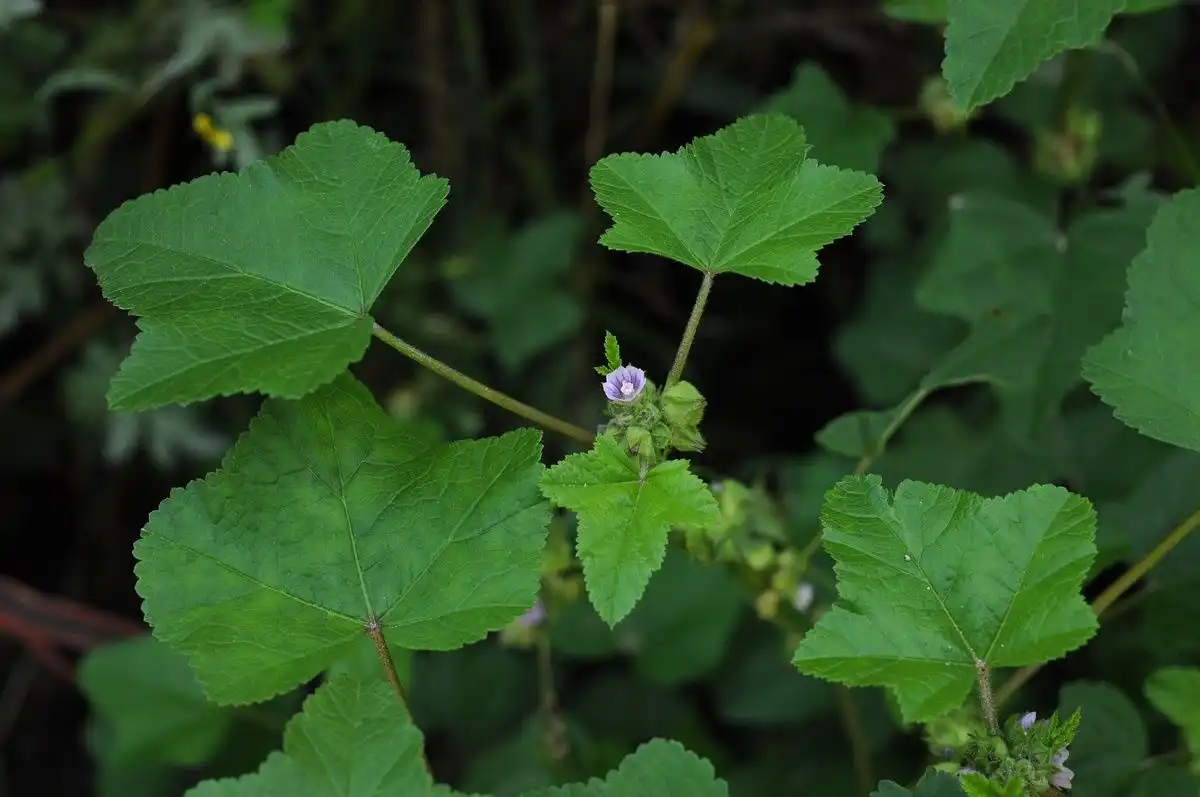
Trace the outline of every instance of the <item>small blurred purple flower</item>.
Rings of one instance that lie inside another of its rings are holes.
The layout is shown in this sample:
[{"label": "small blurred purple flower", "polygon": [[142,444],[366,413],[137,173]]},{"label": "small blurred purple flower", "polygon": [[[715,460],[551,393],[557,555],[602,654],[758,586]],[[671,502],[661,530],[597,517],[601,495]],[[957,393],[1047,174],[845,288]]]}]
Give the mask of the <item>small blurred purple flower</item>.
[{"label": "small blurred purple flower", "polygon": [[1051,785],[1061,790],[1070,790],[1072,787],[1073,771],[1063,765],[1069,756],[1069,751],[1065,748],[1061,748],[1052,758],[1052,763],[1060,769],[1051,777]]},{"label": "small blurred purple flower", "polygon": [[797,610],[802,613],[806,612],[812,605],[814,597],[814,589],[812,585],[806,582],[801,582],[798,586],[793,597],[793,603]]},{"label": "small blurred purple flower", "polygon": [[1024,732],[1028,732],[1033,726],[1037,718],[1036,712],[1030,711],[1022,716],[1020,719],[1020,725]]},{"label": "small blurred purple flower", "polygon": [[964,767],[960,769],[956,773],[959,777],[967,774],[977,774],[977,770],[973,768],[969,767]]},{"label": "small blurred purple flower", "polygon": [[613,371],[607,376],[603,385],[603,389],[606,396],[610,401],[621,403],[632,403],[645,387],[645,373],[642,369],[631,366],[621,366]]},{"label": "small blurred purple flower", "polygon": [[532,628],[536,627],[542,623],[546,616],[546,610],[539,598],[532,607],[519,618],[517,622],[522,626],[526,628]]}]

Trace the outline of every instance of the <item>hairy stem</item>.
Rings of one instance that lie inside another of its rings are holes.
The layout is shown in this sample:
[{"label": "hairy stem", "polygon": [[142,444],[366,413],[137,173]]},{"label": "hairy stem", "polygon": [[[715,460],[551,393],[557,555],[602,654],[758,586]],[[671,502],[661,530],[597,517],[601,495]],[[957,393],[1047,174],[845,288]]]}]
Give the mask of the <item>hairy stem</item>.
[{"label": "hairy stem", "polygon": [[402,354],[458,386],[479,397],[547,429],[590,445],[595,436],[583,428],[551,415],[500,392],[460,372],[403,340],[376,323],[373,328],[374,336]]},{"label": "hairy stem", "polygon": [[[388,681],[396,693],[406,712],[412,717],[411,707],[386,641],[384,637],[381,624],[377,618],[371,617],[365,625],[365,629],[373,641],[376,652]],[[431,770],[422,745],[421,755],[422,763],[427,773]]]},{"label": "hairy stem", "polygon": [[976,664],[978,685],[982,712],[989,731],[994,736],[999,735],[999,727],[996,710],[996,703],[994,699],[990,682],[990,676],[988,668],[985,662],[976,660]]},{"label": "hairy stem", "polygon": [[[1178,525],[1145,556],[1108,587],[1092,602],[1091,607],[1098,617],[1102,615],[1126,592],[1143,577],[1168,553],[1177,546],[1194,530],[1200,525],[1200,508]],[[1039,671],[1044,663],[1039,663],[1022,668],[1006,681],[997,695],[996,703],[997,707],[1007,701]]]},{"label": "hairy stem", "polygon": [[709,297],[714,277],[714,273],[705,271],[702,282],[665,384],[664,389],[672,386],[680,380]]}]

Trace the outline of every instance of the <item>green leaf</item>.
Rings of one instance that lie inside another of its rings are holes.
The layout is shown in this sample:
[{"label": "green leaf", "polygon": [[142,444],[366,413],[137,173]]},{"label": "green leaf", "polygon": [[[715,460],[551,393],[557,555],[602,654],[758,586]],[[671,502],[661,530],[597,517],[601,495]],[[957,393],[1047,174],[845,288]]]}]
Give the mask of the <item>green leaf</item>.
[{"label": "green leaf", "polygon": [[969,773],[962,778],[960,784],[963,792],[969,797],[1022,797],[1027,794],[1023,780],[1019,777],[1012,778],[1001,783],[977,773]]},{"label": "green leaf", "polygon": [[144,612],[156,636],[187,655],[209,697],[220,703],[255,702],[305,682],[349,652],[375,618],[391,644],[410,649],[451,649],[476,640],[514,620],[534,602],[549,513],[536,491],[541,468],[540,432],[524,429],[493,438],[442,445],[420,443],[400,433],[362,385],[347,375],[300,401],[269,400],[217,472],[175,491],[151,516],[134,550]]},{"label": "green leaf", "polygon": [[789,117],[773,114],[746,117],[671,154],[615,154],[602,159],[590,171],[590,181],[599,204],[615,221],[599,242],[613,250],[657,254],[709,273],[735,273],[785,286],[813,282],[818,270],[817,250],[848,234],[882,202],[882,186],[873,176],[821,164],[806,158],[808,147],[802,127]]},{"label": "green leaf", "polygon": [[1031,75],[1039,64],[1065,50],[1085,48],[1098,42],[1113,16],[1124,7],[1126,0],[1013,0],[999,4],[993,0],[948,0],[945,54],[942,70],[951,96],[962,109],[969,110],[1007,94],[1017,82]]},{"label": "green leaf", "polygon": [[824,163],[865,172],[876,172],[884,149],[894,136],[895,128],[891,118],[874,108],[855,106],[849,103],[837,85],[821,67],[812,61],[797,67],[788,86],[775,94],[765,104],[761,112],[786,114],[802,125],[815,157]]},{"label": "green leaf", "polygon": [[514,233],[499,231],[488,239],[473,260],[475,265],[469,274],[453,283],[456,295],[470,311],[488,321],[500,362],[511,373],[515,373],[531,359],[576,332],[583,316],[578,302],[560,283],[573,264],[583,235],[583,218],[574,212],[557,212],[539,218]]},{"label": "green leaf", "polygon": [[[816,433],[815,440],[828,451],[850,457],[874,456],[881,451],[883,445],[902,419],[901,414],[904,404],[884,411],[857,411],[844,414],[830,421]],[[905,403],[913,400],[911,396]]]},{"label": "green leaf", "polygon": [[892,688],[906,722],[923,722],[960,706],[975,681],[979,661],[994,668],[1021,666],[1056,658],[1081,645],[1096,632],[1096,618],[1078,591],[1094,555],[1094,513],[1087,500],[1056,486],[1038,485],[1002,498],[984,499],[972,493],[907,481],[900,484],[892,501],[877,475],[842,479],[828,494],[821,513],[825,547],[836,563],[839,601],[802,640],[793,659],[800,672],[855,686],[878,685]]},{"label": "green leaf", "polygon": [[272,753],[257,772],[237,778],[206,781],[188,791],[186,797],[368,797],[392,794],[416,797],[439,794],[422,762],[423,735],[412,723],[398,698],[385,681],[360,681],[344,675],[324,684],[305,702],[303,711],[287,725],[283,752]]},{"label": "green leaf", "polygon": [[914,792],[904,788],[892,781],[881,781],[878,790],[871,793],[871,797],[961,797],[964,793],[960,786],[958,778],[947,773],[933,770],[928,770],[918,783]]},{"label": "green leaf", "polygon": [[1083,374],[1096,394],[1113,409],[1117,418],[1151,438],[1194,450],[1200,450],[1200,372],[1186,365],[1200,361],[1200,273],[1195,266],[1195,252],[1200,243],[1200,190],[1192,189],[1178,193],[1156,213],[1148,231],[1146,247],[1129,268],[1124,325],[1087,351],[1083,361]]},{"label": "green leaf", "polygon": [[235,720],[236,711],[209,702],[185,659],[151,636],[147,635],[96,649],[82,660],[78,675],[80,688],[97,716],[108,724],[105,760],[108,765],[165,763],[181,766],[194,766],[208,762],[220,747]]},{"label": "green leaf", "polygon": [[575,784],[527,793],[523,797],[728,797],[728,788],[724,781],[717,778],[710,763],[687,750],[677,742],[656,739],[640,746],[634,753],[625,758],[618,769],[609,773],[603,781],[594,778],[585,784]]},{"label": "green leaf", "polygon": [[1096,342],[1120,323],[1121,295],[1127,261],[1141,247],[1148,218],[1144,210],[1097,211],[1078,217],[1065,236],[1058,234],[1049,218],[1025,205],[995,196],[969,195],[954,200],[949,230],[918,289],[917,302],[929,310],[955,316],[973,325],[968,337],[933,367],[921,384],[927,390],[975,381],[991,382],[1001,399],[1007,428],[1019,439],[1034,440],[1044,436],[1044,425],[1058,417],[1062,402],[1081,382],[1080,363],[1087,346]]},{"label": "green leaf", "polygon": [[1192,757],[1192,770],[1200,775],[1200,668],[1175,666],[1161,669],[1152,674],[1146,682],[1145,691],[1147,698],[1159,711],[1170,719],[1182,732]]},{"label": "green leaf", "polygon": [[363,355],[372,334],[371,305],[445,202],[447,182],[432,176],[420,177],[404,147],[367,128],[341,121],[316,125],[285,150],[236,174],[213,174],[127,202],[104,220],[84,256],[109,301],[139,316],[140,334],[111,387],[108,400],[114,409],[139,410],[171,403],[185,404],[219,395],[258,391],[277,397],[299,397],[328,382]]},{"label": "green leaf", "polygon": [[628,614],[640,598],[651,576],[663,562],[669,528],[673,526],[703,526],[718,519],[718,505],[703,481],[691,473],[686,460],[670,460],[652,467],[641,480],[636,463],[611,436],[600,436],[590,452],[570,455],[545,472],[541,482],[542,493],[556,504],[576,512],[579,517],[577,549],[582,562],[588,594],[600,617],[611,626]]},{"label": "green leaf", "polygon": [[1082,721],[1070,748],[1069,767],[1074,771],[1073,792],[1096,797],[1115,797],[1127,794],[1129,781],[1136,774],[1149,751],[1145,728],[1137,708],[1121,691],[1109,684],[1102,683],[1074,682],[1062,688],[1058,709],[1060,716],[1066,716],[1078,709],[1082,711]]},{"label": "green leaf", "polygon": [[615,335],[611,331],[606,331],[604,339],[604,351],[606,364],[595,369],[599,374],[607,376],[607,375],[621,366],[621,359],[619,343]]}]

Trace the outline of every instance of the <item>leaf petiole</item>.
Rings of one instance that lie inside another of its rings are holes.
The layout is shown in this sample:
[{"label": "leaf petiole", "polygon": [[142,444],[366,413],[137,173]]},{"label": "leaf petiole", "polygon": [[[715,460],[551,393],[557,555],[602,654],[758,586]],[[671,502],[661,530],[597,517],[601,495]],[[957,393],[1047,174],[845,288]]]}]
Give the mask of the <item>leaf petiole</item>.
[{"label": "leaf petiole", "polygon": [[705,270],[703,279],[665,384],[664,389],[672,386],[680,380],[693,342],[703,315],[715,274]]},{"label": "leaf petiole", "polygon": [[[408,715],[412,717],[411,707],[386,641],[383,635],[382,627],[378,619],[371,617],[364,625],[365,630],[372,640],[378,657],[383,668],[387,680],[394,690]],[[431,771],[423,746],[421,752],[421,760],[424,767],[427,772]]]},{"label": "leaf petiole", "polygon": [[594,435],[583,428],[551,415],[511,397],[476,380],[440,361],[396,336],[375,322],[372,335],[402,354],[458,386],[479,397],[545,428],[589,445],[594,441]]}]

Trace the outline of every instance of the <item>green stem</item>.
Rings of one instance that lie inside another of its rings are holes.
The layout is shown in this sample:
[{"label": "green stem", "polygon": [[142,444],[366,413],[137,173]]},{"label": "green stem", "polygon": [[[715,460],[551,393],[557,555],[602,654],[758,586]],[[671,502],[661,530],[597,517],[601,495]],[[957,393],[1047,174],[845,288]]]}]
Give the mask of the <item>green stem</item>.
[{"label": "green stem", "polygon": [[500,392],[464,374],[406,342],[376,323],[373,328],[373,335],[402,354],[451,382],[483,399],[545,428],[590,445],[594,439],[594,435],[583,428],[551,415]]},{"label": "green stem", "polygon": [[901,426],[929,394],[930,391],[924,388],[920,388],[912,394],[899,409],[895,416],[880,436],[871,450],[865,451],[860,458],[852,474],[858,476],[865,474],[870,468],[877,457],[882,454],[891,438]]},{"label": "green stem", "polygon": [[680,380],[696,334],[705,309],[715,274],[705,271],[703,279],[665,384],[664,389],[672,386]]},{"label": "green stem", "polygon": [[[1139,580],[1143,577],[1168,553],[1176,547],[1194,530],[1200,525],[1200,509],[1198,509],[1176,527],[1151,551],[1100,594],[1090,605],[1098,617],[1105,613],[1113,604]],[[997,695],[996,705],[999,706],[1009,699],[1040,670],[1043,663],[1025,666],[1007,680]]]},{"label": "green stem", "polygon": [[1092,603],[1092,608],[1098,616],[1102,614],[1151,569],[1168,553],[1176,547],[1200,524],[1200,508],[1176,527],[1150,552],[1102,592]]}]

